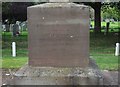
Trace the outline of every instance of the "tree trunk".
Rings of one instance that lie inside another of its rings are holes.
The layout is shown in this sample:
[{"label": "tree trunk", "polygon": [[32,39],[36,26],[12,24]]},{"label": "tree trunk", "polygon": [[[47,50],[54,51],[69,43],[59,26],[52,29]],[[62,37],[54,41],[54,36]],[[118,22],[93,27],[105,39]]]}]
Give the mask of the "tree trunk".
[{"label": "tree trunk", "polygon": [[107,22],[106,25],[106,34],[108,34],[109,30],[110,22]]},{"label": "tree trunk", "polygon": [[94,31],[97,33],[100,33],[101,31],[101,2],[97,2],[94,4],[96,4],[94,9],[95,11],[95,16],[94,20],[95,18],[95,22],[94,29],[95,27]]}]

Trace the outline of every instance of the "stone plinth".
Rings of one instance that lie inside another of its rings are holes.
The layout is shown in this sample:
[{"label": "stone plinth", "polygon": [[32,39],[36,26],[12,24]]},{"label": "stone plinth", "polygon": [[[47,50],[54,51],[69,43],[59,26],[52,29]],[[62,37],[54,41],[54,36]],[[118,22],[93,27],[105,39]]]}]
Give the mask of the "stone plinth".
[{"label": "stone plinth", "polygon": [[95,63],[91,61],[89,64],[89,67],[83,68],[78,67],[72,68],[66,68],[50,67],[31,67],[27,65],[26,66],[21,68],[19,71],[14,74],[14,78],[13,81],[9,82],[8,83],[8,84],[13,85],[102,85],[103,83],[103,76],[99,69],[98,68],[95,64]]},{"label": "stone plinth", "polygon": [[60,2],[58,3],[63,2],[69,2],[69,0],[49,0],[49,2]]}]

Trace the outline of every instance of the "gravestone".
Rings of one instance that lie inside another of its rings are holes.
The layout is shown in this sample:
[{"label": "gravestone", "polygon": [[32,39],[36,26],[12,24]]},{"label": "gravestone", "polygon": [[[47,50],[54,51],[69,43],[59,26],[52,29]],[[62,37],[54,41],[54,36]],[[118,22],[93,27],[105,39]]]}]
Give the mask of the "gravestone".
[{"label": "gravestone", "polygon": [[17,23],[19,27],[19,31],[22,31],[21,26],[21,22],[20,21],[16,21],[16,25]]},{"label": "gravestone", "polygon": [[13,27],[13,36],[17,36],[17,35],[19,31],[19,25],[18,24],[14,24]]},{"label": "gravestone", "polygon": [[6,26],[6,32],[10,32],[10,25],[8,24],[4,25]]},{"label": "gravestone", "polygon": [[27,65],[23,67],[14,74],[14,79],[7,84],[14,85],[98,85],[102,84],[103,79],[102,75],[95,63],[89,58],[89,10],[87,6],[75,4],[76,3],[46,3],[44,4],[28,7],[28,13],[28,34],[29,32],[28,38],[29,58],[28,64]]},{"label": "gravestone", "polygon": [[13,25],[15,24],[10,24],[10,32],[13,32]]},{"label": "gravestone", "polygon": [[3,23],[2,27],[2,31],[6,31],[6,27]]},{"label": "gravestone", "polygon": [[21,24],[22,30],[22,31],[26,31],[27,29],[27,24],[28,23],[24,22]]},{"label": "gravestone", "polygon": [[78,67],[76,66],[83,67],[87,67],[89,62],[89,16],[88,7],[74,4],[69,4],[63,3],[64,4],[55,3],[57,4],[46,3],[48,4],[33,6],[28,8],[28,19],[29,43],[28,41],[29,47],[29,65],[32,66],[45,66],[64,67]]}]

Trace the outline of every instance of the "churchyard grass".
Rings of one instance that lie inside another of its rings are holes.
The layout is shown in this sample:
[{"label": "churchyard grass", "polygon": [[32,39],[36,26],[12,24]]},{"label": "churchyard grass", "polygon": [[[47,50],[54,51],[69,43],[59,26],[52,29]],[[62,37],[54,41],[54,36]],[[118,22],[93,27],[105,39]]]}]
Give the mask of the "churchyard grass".
[{"label": "churchyard grass", "polygon": [[108,36],[105,36],[103,33],[95,35],[96,34],[91,33],[90,36],[90,56],[96,61],[98,66],[102,69],[105,70],[103,69],[112,70],[117,70],[118,68],[118,57],[114,56],[115,50],[116,41],[117,43],[118,41],[118,35],[115,34],[117,33],[109,33]]},{"label": "churchyard grass", "polygon": [[[109,32],[119,32],[120,28],[119,24],[120,26],[120,22],[110,22],[110,26],[108,27],[110,27]],[[106,22],[101,22],[101,26],[104,27],[106,27]],[[91,21],[91,25],[94,26],[94,21]],[[104,32],[105,30],[103,27],[101,31]],[[92,30],[91,30],[92,32],[94,31]]]},{"label": "churchyard grass", "polygon": [[2,68],[6,68],[7,70],[7,68],[12,69],[19,68],[23,66],[27,63],[28,59],[27,57],[14,57],[14,58],[10,56],[9,56],[5,58],[3,58],[2,63]]},{"label": "churchyard grass", "polygon": [[[95,34],[91,32],[90,35],[90,54],[91,58],[95,60],[97,64],[100,68],[101,69],[106,70],[104,69],[111,70],[118,70],[118,57],[114,56],[115,46],[115,44],[118,40],[118,36],[114,33],[109,33],[108,37],[107,35],[106,37],[103,33],[101,34]],[[26,32],[22,32],[22,35],[18,37],[13,37],[12,38],[11,33],[8,33],[6,32],[2,34],[3,38],[2,43],[2,68],[19,68],[26,64],[28,60],[28,49],[26,48],[28,48],[27,44],[28,46],[27,37],[28,33]],[[17,57],[12,57],[11,54],[11,44],[14,40],[15,41],[17,45]]]},{"label": "churchyard grass", "polygon": [[[25,32],[22,32],[22,35],[18,37],[12,37],[10,32],[6,32],[4,33],[3,31],[2,35],[2,39],[3,37],[2,42],[2,68],[19,68],[25,64],[27,63],[28,59],[28,54],[27,43],[28,45],[27,40],[27,34],[29,33]],[[17,56],[16,57],[12,57],[11,45],[14,40],[16,43],[17,49],[16,47],[17,51]]]},{"label": "churchyard grass", "polygon": [[[118,28],[118,25],[120,25],[120,22],[110,22],[110,28]],[[101,22],[101,26],[106,26],[106,22]],[[94,26],[94,21],[91,21],[92,26]]]},{"label": "churchyard grass", "polygon": [[95,54],[91,57],[97,62],[97,64],[99,67],[100,68],[103,70],[118,70],[118,57],[114,56],[114,54],[103,54],[99,55],[101,54],[97,54],[93,53]]}]

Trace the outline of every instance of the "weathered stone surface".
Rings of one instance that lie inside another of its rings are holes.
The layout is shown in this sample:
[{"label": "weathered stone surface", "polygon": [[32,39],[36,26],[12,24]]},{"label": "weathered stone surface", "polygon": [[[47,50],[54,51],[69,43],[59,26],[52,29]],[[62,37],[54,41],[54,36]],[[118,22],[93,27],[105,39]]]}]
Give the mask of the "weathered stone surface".
[{"label": "weathered stone surface", "polygon": [[73,3],[48,3],[46,4],[38,5],[29,7],[28,10],[28,23],[29,39],[29,43],[28,41],[29,47],[29,65],[32,66],[46,66],[51,67],[49,66],[60,67],[86,67],[88,66],[89,58],[89,14],[88,10],[89,11],[88,7],[82,5],[78,5]]},{"label": "weathered stone surface", "polygon": [[49,2],[69,2],[69,0],[49,0]]},{"label": "weathered stone surface", "polygon": [[103,76],[102,74],[99,70],[96,64],[91,60],[90,59],[89,67],[84,68],[76,67],[66,68],[50,67],[31,67],[27,65],[23,67],[17,72],[14,74],[14,78],[13,81],[8,82],[8,84],[15,85],[102,85],[103,83]]}]

